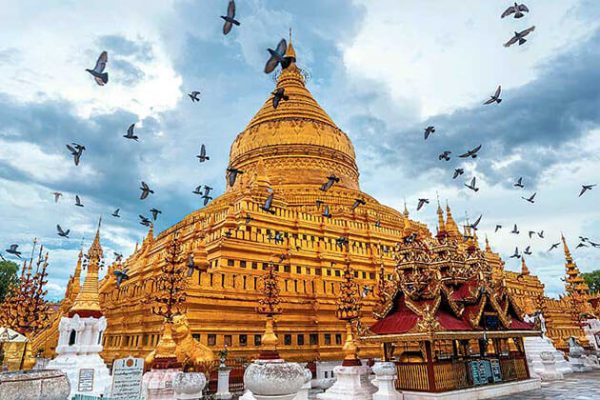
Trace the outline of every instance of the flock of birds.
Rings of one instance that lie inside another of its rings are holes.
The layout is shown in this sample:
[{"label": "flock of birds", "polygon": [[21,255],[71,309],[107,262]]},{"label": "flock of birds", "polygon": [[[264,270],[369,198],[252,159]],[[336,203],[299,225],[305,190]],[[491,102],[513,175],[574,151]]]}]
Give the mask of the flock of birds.
[{"label": "flock of birds", "polygon": [[[269,56],[264,68],[265,74],[270,74],[279,66],[285,70],[292,62],[291,57],[286,57],[287,42],[282,38],[274,49],[267,49]],[[109,74],[105,71],[108,61],[108,53],[104,50],[98,58],[93,69],[85,69],[93,78],[99,87],[109,83]],[[229,0],[226,15],[220,17],[224,20],[222,31],[225,36],[236,26],[240,26],[240,22],[236,19],[236,8],[234,0]],[[524,17],[530,11],[526,5],[515,3],[502,13],[501,18],[512,16],[517,19]],[[66,145],[75,165],[78,167],[86,150],[86,146],[78,143],[71,143]],[[528,41],[524,38],[535,30],[535,25],[516,33],[503,46],[509,47],[515,44],[522,45]],[[210,195],[213,188],[206,185],[199,185],[191,192],[201,197],[205,206],[214,198]],[[149,209],[151,218],[139,213],[139,224],[149,227],[163,211],[156,208]],[[273,91],[272,105],[275,110],[282,101],[286,101],[290,98],[285,93],[285,88],[278,88]],[[458,157],[462,159],[477,159],[482,148],[482,143],[461,153]],[[245,172],[230,165],[227,169],[227,184],[233,187],[238,176]],[[497,90],[482,104],[486,105],[499,104],[504,100],[501,98],[502,88],[499,84]],[[145,182],[141,180],[139,199],[143,201],[156,192]],[[333,174],[328,176],[320,188],[321,192],[326,192],[341,179]],[[332,218],[330,206],[318,199],[316,203],[317,210],[326,218]],[[274,214],[272,206],[274,194],[272,189],[261,207],[263,211]],[[135,131],[135,122],[128,127],[123,138],[139,142],[140,138]],[[600,248],[600,244],[580,235],[580,242],[576,248],[589,247]],[[210,160],[205,145],[201,144],[200,151],[197,157],[200,164]],[[464,186],[477,194],[480,189],[477,185],[477,179],[474,175]],[[118,286],[128,277],[126,269],[114,272]],[[280,232],[269,233],[269,240],[273,240],[277,243],[283,243],[285,235]],[[21,259],[21,253],[18,248],[18,244],[12,244],[5,252]],[[56,224],[57,236],[68,238],[71,231]],[[188,95],[192,103],[200,102],[201,91],[193,90]],[[427,126],[424,131],[424,140],[428,140],[430,136],[436,133],[436,126]],[[446,150],[437,156],[440,161],[450,162],[452,151]],[[451,175],[454,180],[465,173],[465,169],[458,166]],[[484,215],[480,215],[473,223],[467,223],[472,230],[476,231]],[[420,210],[431,201],[427,198],[419,198],[416,210]],[[597,185],[594,184],[583,185],[578,197],[580,197]],[[521,196],[522,199],[532,204],[536,202],[536,192],[528,196]],[[535,237],[544,238],[544,232],[528,231],[529,239]],[[363,198],[356,198],[351,210],[367,203]],[[341,247],[348,243],[348,237],[336,238],[336,244]],[[523,177],[519,177],[513,186],[524,190]],[[75,195],[75,207],[85,207],[79,195]],[[57,204],[63,195],[59,192],[53,192],[54,200]],[[416,240],[414,234],[403,239],[406,244]],[[522,258],[518,246],[511,258]],[[120,218],[120,209],[116,208],[110,216]],[[515,223],[511,234],[519,235],[520,231]],[[193,258],[187,262],[188,266],[193,273]],[[528,255],[532,254],[530,245],[522,253]],[[560,242],[552,244],[548,252],[559,246]],[[117,262],[122,258],[122,254],[114,252]],[[249,213],[246,217],[247,225],[253,220]],[[502,229],[502,225],[496,225],[495,233]],[[380,221],[376,221],[374,226],[381,226]],[[5,259],[0,252],[0,259]]]}]

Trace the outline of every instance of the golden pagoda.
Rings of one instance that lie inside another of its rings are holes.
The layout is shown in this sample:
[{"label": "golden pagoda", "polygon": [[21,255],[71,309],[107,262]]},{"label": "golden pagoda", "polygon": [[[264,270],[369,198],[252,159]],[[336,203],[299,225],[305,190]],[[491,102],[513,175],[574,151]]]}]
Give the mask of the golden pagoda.
[{"label": "golden pagoda", "polygon": [[[163,319],[151,313],[151,307],[144,300],[156,290],[156,280],[161,272],[162,255],[174,236],[178,235],[183,253],[193,264],[186,293],[186,313],[177,323],[173,339],[191,349],[199,342],[199,353],[211,357],[204,347],[216,351],[227,347],[231,357],[253,359],[260,351],[265,322],[256,312],[255,305],[263,295],[259,282],[271,265],[278,277],[279,296],[287,312],[277,317],[278,354],[291,361],[341,360],[344,356],[341,350],[346,332],[346,322],[336,319],[336,311],[347,264],[351,262],[355,283],[361,287],[386,286],[381,277],[391,277],[397,264],[393,250],[396,244],[413,235],[421,240],[434,237],[426,225],[410,219],[407,207],[401,212],[381,204],[375,198],[361,191],[354,148],[350,139],[320,106],[307,88],[303,72],[296,64],[296,53],[290,40],[286,55],[292,63],[278,75],[276,87],[285,89],[288,100],[282,100],[277,108],[272,107],[272,93],[243,131],[238,134],[231,146],[228,167],[240,171],[233,185],[228,184],[225,192],[206,206],[189,214],[176,224],[155,236],[151,227],[143,243],[117,267],[127,268],[129,279],[116,287],[113,264],[99,286],[99,301],[76,295],[75,310],[85,300],[104,313],[109,322],[104,338],[103,358],[108,362],[129,355],[143,358],[155,349],[161,335]],[[533,274],[517,280],[519,274],[504,270],[504,263],[487,242],[484,256],[491,267],[491,275],[506,282],[506,290],[519,301],[528,297],[543,300],[543,286]],[[476,232],[461,232],[447,204],[445,219],[442,208],[438,207],[438,234],[456,242],[460,253],[479,251]],[[369,290],[361,300],[364,327],[373,324],[372,310],[380,298]],[[58,324],[54,324],[36,344],[50,355],[55,345],[52,339]],[[365,343],[360,346],[359,357],[379,357],[379,345]],[[274,197],[269,213],[263,206],[270,193]],[[327,190],[321,190],[330,177],[338,180]],[[273,254],[286,256],[273,263]],[[366,204],[353,207],[358,198]],[[323,215],[326,205],[332,216]],[[529,309],[539,309],[539,304],[531,304]],[[463,242],[465,233],[472,237]]]}]

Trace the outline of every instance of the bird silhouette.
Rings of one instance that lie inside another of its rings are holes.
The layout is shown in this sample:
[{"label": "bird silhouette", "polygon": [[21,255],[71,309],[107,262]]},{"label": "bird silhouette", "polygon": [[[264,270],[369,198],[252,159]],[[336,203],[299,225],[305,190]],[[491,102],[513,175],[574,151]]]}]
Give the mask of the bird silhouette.
[{"label": "bird silhouette", "polygon": [[531,255],[532,253],[530,249],[531,246],[527,246],[524,252],[523,253],[527,255]]},{"label": "bird silhouette", "polygon": [[70,232],[70,231],[68,228],[65,232],[61,227],[61,226],[57,224],[56,226],[57,230],[57,234],[62,237],[68,238],[68,236]]},{"label": "bird silhouette", "polygon": [[146,199],[149,195],[150,193],[154,194],[154,191],[150,189],[150,187],[143,181],[141,181],[141,187],[139,188],[142,192],[141,191],[140,199],[142,200]]},{"label": "bird silhouette", "polygon": [[287,43],[285,39],[281,39],[277,46],[275,50],[270,48],[266,50],[270,53],[270,57],[267,61],[264,68],[264,72],[268,74],[272,72],[277,67],[280,63],[283,69],[287,68],[292,61],[284,57],[287,47]]},{"label": "bird silhouette", "polygon": [[509,233],[515,234],[519,234],[520,233],[518,229],[517,224],[514,224],[513,230]]},{"label": "bird silhouette", "polygon": [[199,97],[201,93],[200,91],[192,91],[192,92],[188,94],[192,102],[198,102],[200,101]]},{"label": "bird silhouette", "polygon": [[228,183],[230,187],[234,186],[236,180],[238,175],[244,173],[244,172],[238,169],[232,167],[228,167],[227,170]]},{"label": "bird silhouette", "polygon": [[340,248],[349,243],[349,241],[347,237],[343,236],[336,238],[336,246],[340,247]]},{"label": "bird silhouette", "polygon": [[440,160],[450,161],[452,159],[448,156],[453,152],[447,150],[443,152],[438,156],[439,161]]},{"label": "bird silhouette", "polygon": [[289,100],[289,96],[285,94],[285,89],[283,88],[277,88],[276,90],[272,92],[273,98],[272,100],[273,108],[276,109],[281,101],[285,101]]},{"label": "bird silhouette", "polygon": [[316,202],[317,211],[318,210],[320,210],[321,206],[325,203],[321,200],[317,199]]},{"label": "bird silhouette", "polygon": [[476,187],[476,177],[473,177],[469,184],[464,184],[464,186],[470,189],[475,192],[478,192],[480,188]]},{"label": "bird silhouette", "polygon": [[496,233],[499,229],[502,229],[502,225],[496,225],[495,230]]},{"label": "bird silhouette", "polygon": [[534,193],[528,198],[521,196],[521,198],[532,204],[536,202],[535,201],[534,199],[536,195],[536,193]]},{"label": "bird silhouette", "polygon": [[477,158],[478,154],[477,154],[482,147],[482,145],[479,145],[473,149],[469,150],[458,157],[463,158],[469,158],[469,157],[473,158]]},{"label": "bird silhouette", "polygon": [[117,252],[113,251],[113,255],[115,256],[115,262],[120,262],[122,260],[123,256],[122,254]]},{"label": "bird silhouette", "polygon": [[536,232],[534,231],[529,231],[528,233],[530,240],[534,234],[535,236],[536,234]]},{"label": "bird silhouette", "polygon": [[77,194],[75,197],[75,206],[82,207],[84,207],[83,203],[82,203],[80,198]]},{"label": "bird silhouette", "polygon": [[206,148],[204,144],[201,145],[200,154],[196,156],[198,158],[200,163],[202,163],[208,160],[210,160],[210,157],[206,155]]},{"label": "bird silhouette", "polygon": [[11,244],[8,249],[5,250],[6,252],[15,256],[19,258],[21,258],[21,252],[19,251],[18,250],[19,245],[17,244]]},{"label": "bird silhouette", "polygon": [[149,226],[151,225],[151,221],[146,217],[142,215],[139,215],[140,220],[140,224],[145,226]]},{"label": "bird silhouette", "polygon": [[85,146],[76,143],[72,143],[71,145],[66,144],[66,146],[70,152],[73,157],[74,163],[77,167],[79,165],[80,159],[83,153],[86,149]]},{"label": "bird silhouette", "polygon": [[200,185],[196,187],[192,193],[199,195],[203,195],[202,186],[203,185]]},{"label": "bird silhouette", "polygon": [[204,201],[203,200],[203,205],[205,206],[213,199],[212,197],[205,194],[202,196],[200,197],[202,197]]},{"label": "bird silhouette", "polygon": [[116,279],[116,288],[119,289],[123,281],[127,280],[129,279],[128,270],[129,269],[125,268],[121,270],[116,270],[112,273],[115,275]]},{"label": "bird silhouette", "polygon": [[582,188],[578,197],[580,197],[589,190],[593,190],[591,189],[597,185],[595,184],[591,184],[593,185],[582,185]]},{"label": "bird silhouette", "polygon": [[533,26],[520,32],[514,32],[514,36],[507,42],[504,45],[504,47],[509,47],[518,42],[520,46],[521,45],[528,41],[524,37],[528,35],[535,30],[535,26]]},{"label": "bird silhouette", "polygon": [[576,249],[583,247],[589,247],[588,245],[582,242],[580,243],[576,246]]},{"label": "bird silhouette", "polygon": [[473,223],[469,225],[470,228],[476,231],[478,229],[477,227],[480,222],[482,218],[482,215],[480,215],[477,220]]},{"label": "bird silhouette", "polygon": [[195,269],[197,268],[194,261],[194,257],[192,253],[188,256],[187,265],[188,269],[187,272],[187,276],[190,277],[192,276]]},{"label": "bird silhouette", "polygon": [[208,196],[213,189],[212,187],[205,185],[204,186],[204,195],[207,196]]},{"label": "bird silhouette", "polygon": [[417,211],[419,211],[425,204],[429,204],[429,199],[423,198],[419,198],[418,200]]},{"label": "bird silhouette", "polygon": [[436,131],[434,126],[429,126],[425,128],[424,133],[424,138],[426,141],[431,134],[432,134]]},{"label": "bird silhouette", "polygon": [[134,134],[135,123],[133,124],[131,124],[127,130],[127,133],[124,135],[122,136],[128,139],[138,141],[139,137],[138,136]]},{"label": "bird silhouette", "polygon": [[486,101],[482,104],[487,105],[494,103],[496,103],[498,104],[502,102],[502,99],[500,98],[501,90],[501,86],[499,85],[496,90],[494,94]]},{"label": "bird silhouette", "polygon": [[557,248],[560,244],[560,242],[552,244],[550,248],[549,247],[548,252],[552,251],[552,250]]},{"label": "bird silhouette", "polygon": [[331,216],[329,205],[325,205],[324,210],[322,214],[324,217],[328,218],[332,218],[332,214]]},{"label": "bird silhouette", "polygon": [[366,203],[366,201],[364,199],[360,198],[356,198],[351,208],[353,210],[354,210],[361,205],[365,205]]},{"label": "bird silhouette", "polygon": [[54,192],[53,194],[54,196],[54,200],[56,204],[59,200],[61,196],[62,198],[63,194],[60,192]]},{"label": "bird silhouette", "polygon": [[543,230],[539,232],[538,233],[539,238],[542,238],[543,240],[544,236],[544,232]]},{"label": "bird silhouette", "polygon": [[524,188],[524,186],[522,182],[523,178],[521,177],[519,177],[516,183],[513,184],[514,187]]},{"label": "bird silhouette", "polygon": [[119,211],[120,213],[120,209],[118,207],[112,214],[112,216],[116,218],[120,218]]},{"label": "bird silhouette", "polygon": [[453,174],[453,179],[455,179],[459,176],[464,174],[464,169],[462,168],[456,168]]},{"label": "bird silhouette", "polygon": [[272,214],[275,214],[275,210],[272,209],[272,203],[274,194],[272,193],[270,193],[267,197],[264,204],[260,207],[263,210]]},{"label": "bird silhouette", "polygon": [[150,211],[152,215],[154,221],[156,221],[159,214],[162,214],[162,211],[155,208],[151,208]]},{"label": "bird silhouette", "polygon": [[529,12],[529,11],[528,7],[524,4],[519,4],[515,1],[514,5],[509,7],[502,13],[501,18],[504,18],[512,14],[514,14],[514,18],[517,19],[521,18],[524,16],[523,12]]},{"label": "bird silhouette", "polygon": [[228,4],[227,12],[227,16],[221,16],[221,18],[225,21],[223,27],[223,34],[226,35],[230,32],[233,26],[234,25],[239,26],[240,22],[235,19],[236,8],[234,0],[230,0]]},{"label": "bird silhouette", "polygon": [[104,86],[108,81],[108,73],[104,72],[108,59],[107,52],[103,51],[98,58],[94,68],[92,69],[86,69],[87,72],[91,74],[96,82],[100,86]]},{"label": "bird silhouette", "polygon": [[521,255],[519,253],[518,247],[516,247],[515,250],[514,254],[509,257],[512,258],[519,258],[517,259],[521,258]]},{"label": "bird silhouette", "polygon": [[324,192],[328,191],[333,185],[334,183],[338,183],[340,180],[340,178],[339,178],[334,175],[330,175],[327,179],[327,180],[322,186],[321,184],[320,190]]}]

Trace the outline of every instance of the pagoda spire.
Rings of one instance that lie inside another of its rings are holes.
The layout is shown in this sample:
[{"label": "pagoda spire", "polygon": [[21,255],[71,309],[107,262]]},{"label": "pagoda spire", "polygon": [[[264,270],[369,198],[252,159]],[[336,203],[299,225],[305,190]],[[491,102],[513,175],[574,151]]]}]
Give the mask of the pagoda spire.
[{"label": "pagoda spire", "polygon": [[446,228],[446,232],[452,236],[457,237],[461,236],[458,226],[453,218],[453,216],[450,208],[448,202],[446,204],[446,222],[445,226]]},{"label": "pagoda spire", "polygon": [[409,216],[409,212],[407,208],[406,200],[404,200],[404,209],[403,214],[407,219]]},{"label": "pagoda spire", "polygon": [[565,237],[561,232],[561,240],[562,240],[565,257],[566,262],[565,265],[567,277],[566,280],[566,291],[570,294],[589,295],[590,291],[588,286],[581,275],[576,263],[574,261],[568,246]]},{"label": "pagoda spire", "polygon": [[525,257],[523,257],[525,256],[521,257],[521,275],[526,276],[530,275],[529,269],[528,268],[526,264]]},{"label": "pagoda spire", "polygon": [[296,59],[296,53],[294,48],[292,44],[292,28],[290,28],[289,31],[289,40],[287,48],[284,57],[289,58],[290,58],[293,63],[295,63]]},{"label": "pagoda spire", "polygon": [[446,231],[446,230],[443,211],[440,204],[439,200],[439,196],[437,202],[438,206],[437,210],[438,220],[438,234],[442,234],[441,233]]},{"label": "pagoda spire", "polygon": [[86,260],[84,263],[87,270],[85,279],[83,284],[69,311],[68,316],[72,317],[76,314],[83,318],[90,317],[99,318],[103,315],[100,306],[98,286],[98,278],[99,270],[102,266],[103,262],[103,251],[100,242],[100,235],[101,219],[100,217],[94,240],[88,250]]}]

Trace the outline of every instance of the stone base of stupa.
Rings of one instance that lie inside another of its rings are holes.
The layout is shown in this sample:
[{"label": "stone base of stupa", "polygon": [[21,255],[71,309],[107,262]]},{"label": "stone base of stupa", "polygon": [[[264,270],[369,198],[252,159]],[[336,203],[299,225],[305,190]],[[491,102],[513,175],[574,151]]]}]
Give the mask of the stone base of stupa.
[{"label": "stone base of stupa", "polygon": [[564,354],[555,348],[551,340],[546,337],[525,337],[524,342],[525,352],[527,356],[528,365],[530,370],[534,376],[539,376],[544,371],[544,367],[541,356],[541,352],[548,352],[553,354],[556,367],[556,370],[562,374],[568,374],[574,372],[570,364],[566,359]]},{"label": "stone base of stupa", "polygon": [[53,369],[62,371],[67,376],[71,386],[70,398],[76,394],[80,394],[94,396],[106,395],[112,382],[108,368],[101,357],[97,354],[82,355],[72,354],[60,354],[54,359],[49,361],[46,368],[50,370]]},{"label": "stone base of stupa", "polygon": [[322,400],[373,400],[373,394],[378,390],[375,386],[371,384],[368,378],[370,372],[370,368],[366,366],[339,366],[333,369],[337,378],[336,382],[325,392],[317,395],[317,399]]}]

